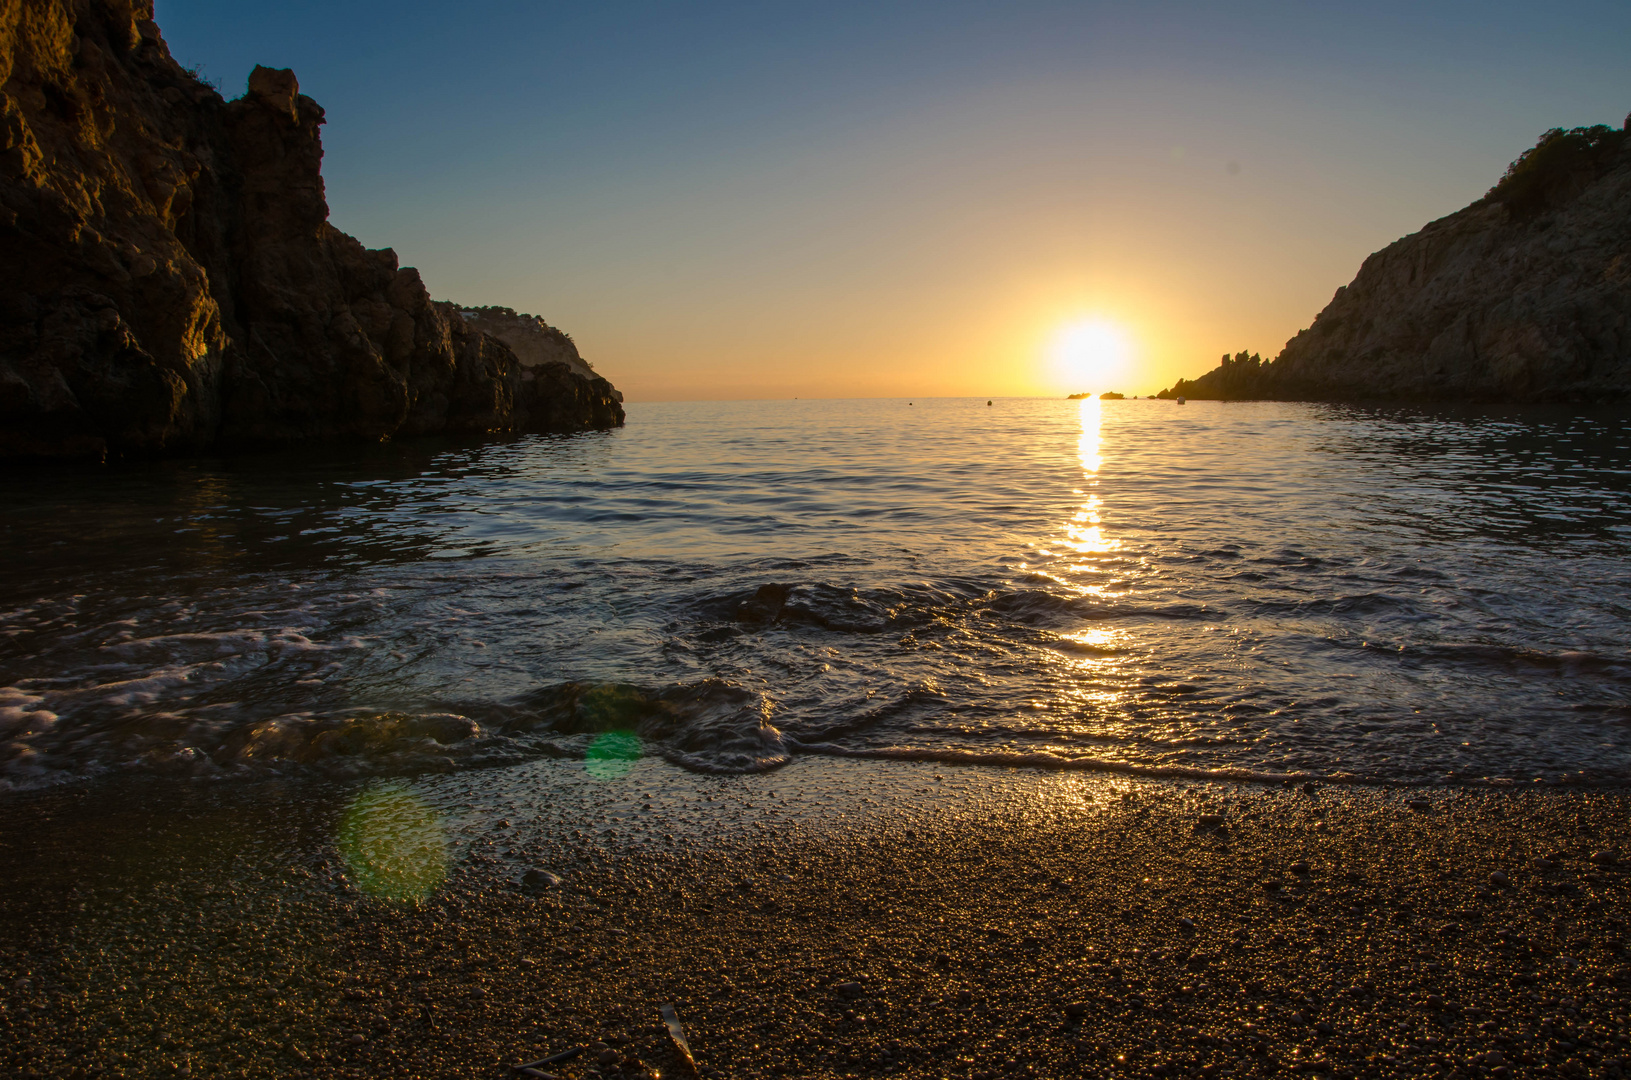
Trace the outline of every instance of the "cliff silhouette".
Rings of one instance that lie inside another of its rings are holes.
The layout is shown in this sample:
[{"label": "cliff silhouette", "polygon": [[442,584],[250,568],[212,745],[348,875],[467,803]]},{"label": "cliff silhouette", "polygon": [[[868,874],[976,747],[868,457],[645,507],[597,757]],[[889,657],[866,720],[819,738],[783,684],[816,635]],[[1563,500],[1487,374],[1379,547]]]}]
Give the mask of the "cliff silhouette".
[{"label": "cliff silhouette", "polygon": [[1368,257],[1357,275],[1271,362],[1239,352],[1196,380],[1180,380],[1159,396],[1197,399],[1551,401],[1613,401],[1631,397],[1631,143],[1626,130],[1601,126],[1547,131],[1483,198]]},{"label": "cliff silhouette", "polygon": [[330,224],[321,170],[323,110],[286,70],[256,67],[244,97],[231,101],[172,59],[147,0],[0,0],[0,458],[143,455],[322,440],[369,440],[434,433],[574,431],[622,424],[621,394],[581,363],[522,364],[504,342],[468,324],[453,304],[432,302],[416,270],[400,266],[392,250],[371,250]]}]

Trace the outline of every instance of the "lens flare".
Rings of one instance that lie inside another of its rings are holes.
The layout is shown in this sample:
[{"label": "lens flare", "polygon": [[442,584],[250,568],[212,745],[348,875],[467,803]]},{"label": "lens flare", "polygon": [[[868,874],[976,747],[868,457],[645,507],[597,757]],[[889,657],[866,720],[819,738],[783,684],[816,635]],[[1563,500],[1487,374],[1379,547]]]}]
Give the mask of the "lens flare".
[{"label": "lens flare", "polygon": [[447,877],[448,845],[439,815],[399,783],[371,784],[353,799],[342,818],[336,843],[356,884],[365,893],[376,898],[403,903],[418,903],[431,896]]},{"label": "lens flare", "polygon": [[643,754],[642,740],[637,734],[627,731],[609,731],[597,735],[588,746],[585,756],[585,769],[590,777],[598,780],[617,779],[627,774]]}]

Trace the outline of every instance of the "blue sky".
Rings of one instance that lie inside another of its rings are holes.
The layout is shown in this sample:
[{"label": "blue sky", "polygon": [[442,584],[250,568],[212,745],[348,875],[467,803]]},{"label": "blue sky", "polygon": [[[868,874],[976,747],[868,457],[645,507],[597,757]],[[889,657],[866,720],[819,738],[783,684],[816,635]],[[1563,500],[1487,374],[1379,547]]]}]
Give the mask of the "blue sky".
[{"label": "blue sky", "polygon": [[393,246],[442,299],[516,306],[560,324],[631,398],[1055,393],[1076,385],[1049,358],[1060,326],[1090,318],[1121,326],[1131,347],[1113,388],[1145,394],[1242,347],[1273,355],[1378,248],[1479,196],[1546,127],[1623,122],[1631,106],[1631,4],[719,4],[693,5],[356,2],[249,5],[159,0],[158,18],[175,55],[238,96],[254,63],[290,67],[327,112],[325,169],[333,221],[371,246]]}]

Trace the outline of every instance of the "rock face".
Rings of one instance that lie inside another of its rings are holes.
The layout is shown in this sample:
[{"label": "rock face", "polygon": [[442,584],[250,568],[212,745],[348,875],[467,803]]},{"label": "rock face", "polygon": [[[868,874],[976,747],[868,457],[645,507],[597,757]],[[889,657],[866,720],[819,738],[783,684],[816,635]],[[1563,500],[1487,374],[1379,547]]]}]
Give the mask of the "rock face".
[{"label": "rock face", "polygon": [[1595,128],[1548,132],[1484,198],[1367,258],[1355,279],[1270,363],[1240,353],[1197,380],[1181,380],[1161,396],[1224,399],[1266,398],[1332,400],[1391,399],[1514,401],[1598,401],[1631,398],[1631,142],[1623,129]]},{"label": "rock face", "polygon": [[460,307],[460,314],[467,324],[502,341],[509,346],[524,367],[536,367],[561,362],[583,377],[593,377],[594,373],[588,362],[581,357],[571,336],[558,328],[551,326],[541,317],[518,313],[507,307],[490,306],[486,307]]},{"label": "rock face", "polygon": [[374,440],[403,435],[497,431],[572,431],[622,424],[620,397],[605,380],[567,365],[523,366],[506,344],[468,324],[453,305],[431,301],[416,270],[399,267],[391,250],[369,250],[330,224],[320,168],[322,108],[300,92],[293,72],[257,67],[244,97],[231,102],[173,61],[152,18],[152,0],[0,0],[0,458],[157,454],[324,439]]}]

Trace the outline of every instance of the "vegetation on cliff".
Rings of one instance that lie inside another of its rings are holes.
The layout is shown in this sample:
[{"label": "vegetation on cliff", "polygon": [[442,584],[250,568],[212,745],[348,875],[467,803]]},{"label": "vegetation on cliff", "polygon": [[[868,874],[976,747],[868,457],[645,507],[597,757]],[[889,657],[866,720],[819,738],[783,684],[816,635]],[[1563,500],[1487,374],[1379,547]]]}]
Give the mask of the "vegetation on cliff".
[{"label": "vegetation on cliff", "polygon": [[1507,205],[1517,215],[1529,219],[1573,197],[1612,168],[1626,140],[1627,130],[1598,125],[1569,129],[1553,128],[1544,133],[1534,147],[1527,150],[1510,165],[1501,179],[1486,195],[1485,201]]},{"label": "vegetation on cliff", "polygon": [[1222,358],[1219,366],[1196,380],[1179,379],[1174,386],[1159,393],[1157,397],[1163,399],[1187,398],[1233,400],[1262,397],[1264,364],[1259,354],[1240,351],[1232,357],[1226,354]]}]

